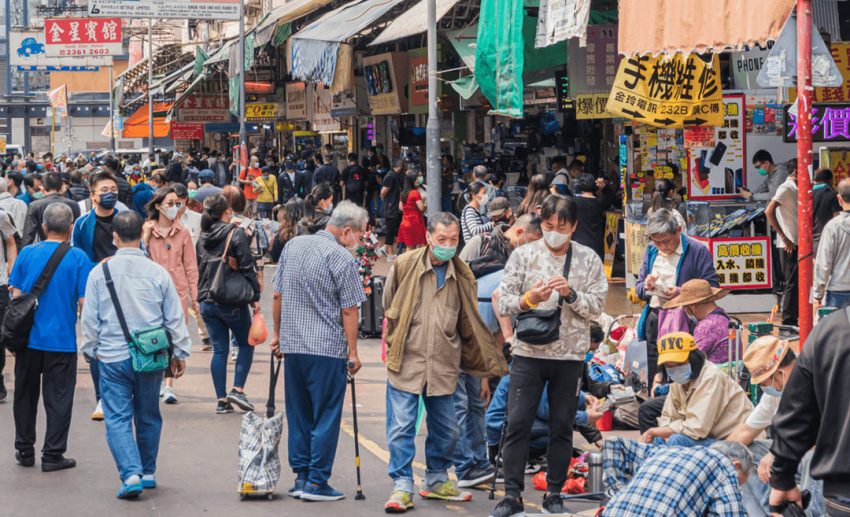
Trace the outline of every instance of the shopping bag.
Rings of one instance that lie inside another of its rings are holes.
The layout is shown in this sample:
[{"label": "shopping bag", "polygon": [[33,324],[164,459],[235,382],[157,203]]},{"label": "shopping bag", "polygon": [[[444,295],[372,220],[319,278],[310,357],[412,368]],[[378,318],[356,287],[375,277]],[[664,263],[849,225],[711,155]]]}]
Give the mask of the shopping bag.
[{"label": "shopping bag", "polygon": [[249,345],[254,346],[264,343],[268,338],[269,333],[263,317],[260,313],[256,313],[253,317],[251,326],[248,335],[248,341]]},{"label": "shopping bag", "polygon": [[283,430],[283,413],[275,411],[275,390],[281,367],[281,361],[272,355],[269,394],[265,414],[258,411],[252,411],[243,415],[238,452],[239,463],[238,480],[239,478],[238,491],[241,497],[259,495],[271,497],[280,478],[281,466],[278,448]]}]

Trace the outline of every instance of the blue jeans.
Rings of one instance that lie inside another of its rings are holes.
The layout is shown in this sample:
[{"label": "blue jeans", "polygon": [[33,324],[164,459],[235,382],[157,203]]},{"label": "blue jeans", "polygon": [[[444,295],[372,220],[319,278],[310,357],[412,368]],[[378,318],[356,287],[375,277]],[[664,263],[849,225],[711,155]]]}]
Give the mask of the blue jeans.
[{"label": "blue jeans", "polygon": [[842,308],[850,305],[850,291],[826,291],[824,303],[825,306],[830,307]]},{"label": "blue jeans", "polygon": [[347,380],[345,359],[303,354],[286,354],[284,361],[285,402],[288,431],[288,455],[290,467],[297,474],[306,473],[309,482],[321,485],[327,483],[330,477],[336,453]]},{"label": "blue jeans", "polygon": [[[395,388],[388,381],[386,400],[387,437],[390,456],[388,472],[394,483],[394,489],[412,493],[414,486],[412,464],[415,454],[415,426],[420,395],[401,391]],[[432,396],[422,395],[427,414],[427,434],[425,446],[426,462],[426,485],[430,486],[448,480],[448,470],[452,465],[452,456],[457,440],[457,422],[452,396]]]},{"label": "blue jeans", "polygon": [[660,438],[655,438],[653,442],[657,445],[661,445],[683,447],[691,447],[702,446],[707,447],[718,440],[712,437],[696,440],[686,435],[678,433],[675,433],[669,437],[666,441]]},{"label": "blue jeans", "polygon": [[100,382],[107,441],[116,464],[122,482],[132,475],[155,475],[162,424],[162,420],[159,407],[159,392],[163,377],[163,371],[143,373],[134,372],[130,358],[123,361],[111,363],[100,362]]},{"label": "blue jeans", "polygon": [[[754,470],[749,476],[742,489],[742,498],[748,517],[770,517],[769,500],[770,486],[762,482]],[[813,494],[810,505],[806,512],[807,517],[820,517],[825,515],[822,481],[811,478],[809,471],[813,451],[808,451],[801,460],[796,477],[801,490],[808,490]],[[756,440],[747,447],[753,455],[754,465],[758,466],[763,457],[767,454],[772,443],[770,440]]]},{"label": "blue jeans", "polygon": [[485,469],[490,467],[484,435],[484,402],[481,398],[480,389],[480,380],[464,372],[460,372],[457,387],[453,397],[454,410],[457,416],[457,425],[459,433],[453,459],[456,474],[460,480],[471,470],[476,467]]},{"label": "blue jeans", "polygon": [[202,316],[207,328],[209,336],[213,346],[213,355],[210,366],[212,379],[217,399],[222,399],[226,397],[227,364],[231,331],[238,344],[239,352],[235,369],[234,387],[243,388],[250,370],[253,358],[254,349],[247,342],[248,333],[251,323],[251,318],[248,306],[238,307],[226,306],[204,301],[200,306]]}]

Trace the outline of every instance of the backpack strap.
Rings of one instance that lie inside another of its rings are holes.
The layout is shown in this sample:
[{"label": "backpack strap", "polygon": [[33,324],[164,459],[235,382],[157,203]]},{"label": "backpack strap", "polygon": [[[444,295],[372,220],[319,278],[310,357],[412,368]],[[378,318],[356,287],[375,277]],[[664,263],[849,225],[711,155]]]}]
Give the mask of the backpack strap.
[{"label": "backpack strap", "polygon": [[108,261],[102,263],[107,287],[109,291],[112,302],[116,311],[116,314],[128,345],[132,340],[125,317],[118,298],[114,283],[109,270]]},{"label": "backpack strap", "polygon": [[34,297],[38,298],[43,290],[46,288],[57,268],[65,256],[71,249],[70,243],[62,242],[56,249],[51,256],[44,269],[30,292]]}]

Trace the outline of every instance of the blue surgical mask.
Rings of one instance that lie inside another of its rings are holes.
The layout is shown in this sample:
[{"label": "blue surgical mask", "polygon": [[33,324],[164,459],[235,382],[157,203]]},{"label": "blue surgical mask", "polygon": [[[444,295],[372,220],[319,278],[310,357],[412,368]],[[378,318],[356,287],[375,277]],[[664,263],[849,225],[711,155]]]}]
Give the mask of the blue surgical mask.
[{"label": "blue surgical mask", "polygon": [[118,199],[116,194],[111,192],[100,194],[99,203],[102,208],[109,210],[115,207],[117,203]]},{"label": "blue surgical mask", "polygon": [[782,395],[782,390],[777,389],[772,386],[761,386],[762,391],[766,394],[775,397],[780,398]]},{"label": "blue surgical mask", "polygon": [[679,384],[684,384],[691,380],[692,371],[691,369],[691,365],[688,363],[683,365],[674,367],[668,367],[666,368],[668,375],[673,382]]}]

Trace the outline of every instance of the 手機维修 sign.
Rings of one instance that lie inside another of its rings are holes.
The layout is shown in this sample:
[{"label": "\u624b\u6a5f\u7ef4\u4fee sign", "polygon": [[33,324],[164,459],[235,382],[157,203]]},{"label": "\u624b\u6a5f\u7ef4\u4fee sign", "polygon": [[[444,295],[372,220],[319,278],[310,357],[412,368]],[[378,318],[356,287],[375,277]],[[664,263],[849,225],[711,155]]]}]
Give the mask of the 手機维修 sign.
[{"label": "\u624b\u6a5f\u7ef4\u4fee sign", "polygon": [[622,59],[608,99],[606,110],[618,116],[659,127],[688,127],[704,125],[719,126],[723,124],[724,110],[718,56],[714,53],[708,62],[697,54],[671,56],[635,56]]},{"label": "\u624b\u6a5f\u7ef4\u4fee sign", "polygon": [[62,18],[60,19],[46,19],[44,24],[45,36],[45,56],[50,57],[77,57],[100,56],[114,56],[123,54],[122,43],[121,18]]}]

